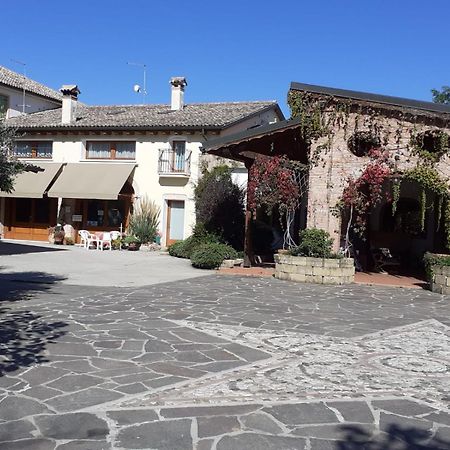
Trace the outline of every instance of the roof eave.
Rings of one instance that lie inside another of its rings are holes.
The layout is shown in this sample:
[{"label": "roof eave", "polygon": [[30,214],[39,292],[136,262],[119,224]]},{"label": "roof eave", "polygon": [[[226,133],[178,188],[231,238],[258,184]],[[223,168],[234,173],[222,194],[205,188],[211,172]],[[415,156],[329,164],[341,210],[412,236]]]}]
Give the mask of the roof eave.
[{"label": "roof eave", "polygon": [[[30,89],[25,89],[25,92],[31,95],[43,98],[54,102],[60,105],[62,104],[62,96],[61,98],[57,98],[34,92],[29,90]],[[0,86],[3,86],[7,88],[12,89],[18,90],[22,92],[24,88],[20,88],[0,81]]]},{"label": "roof eave", "polygon": [[376,94],[328,87],[308,84],[295,82],[291,82],[290,86],[290,90],[297,91],[304,91],[322,95],[326,95],[354,100],[357,101],[364,101],[384,105],[395,106],[405,108],[412,110],[422,111],[439,115],[450,116],[450,106],[436,103],[398,97]]}]

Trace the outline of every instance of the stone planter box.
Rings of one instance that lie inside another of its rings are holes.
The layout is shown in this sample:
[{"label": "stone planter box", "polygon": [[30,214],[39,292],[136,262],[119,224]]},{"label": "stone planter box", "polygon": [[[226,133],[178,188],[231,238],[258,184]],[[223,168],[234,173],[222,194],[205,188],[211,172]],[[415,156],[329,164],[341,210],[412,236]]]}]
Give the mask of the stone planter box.
[{"label": "stone planter box", "polygon": [[433,272],[432,279],[430,285],[432,291],[437,293],[442,294],[450,295],[450,266],[440,266],[436,265],[432,267],[432,274]]},{"label": "stone planter box", "polygon": [[279,254],[274,255],[275,261],[275,277],[284,280],[308,283],[331,284],[347,284],[353,282],[355,273],[354,260],[350,258],[335,259],[294,256]]},{"label": "stone planter box", "polygon": [[243,263],[243,259],[239,258],[240,259],[234,259],[224,260],[221,265],[220,268],[232,268],[236,266],[241,266]]}]

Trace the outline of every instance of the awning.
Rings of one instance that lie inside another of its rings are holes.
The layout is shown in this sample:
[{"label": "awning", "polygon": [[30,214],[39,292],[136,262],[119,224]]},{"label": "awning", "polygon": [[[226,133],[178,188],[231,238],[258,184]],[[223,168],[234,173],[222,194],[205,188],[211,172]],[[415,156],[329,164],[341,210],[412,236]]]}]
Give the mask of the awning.
[{"label": "awning", "polygon": [[36,173],[30,172],[23,172],[17,175],[14,184],[14,190],[12,193],[0,192],[1,197],[39,198],[42,198],[61,168],[62,163],[53,163],[33,162],[33,165],[40,167],[44,170]]},{"label": "awning", "polygon": [[136,166],[135,164],[119,163],[69,163],[64,169],[62,173],[48,192],[49,197],[73,198],[82,199],[99,199],[112,200],[117,199],[122,188]]}]

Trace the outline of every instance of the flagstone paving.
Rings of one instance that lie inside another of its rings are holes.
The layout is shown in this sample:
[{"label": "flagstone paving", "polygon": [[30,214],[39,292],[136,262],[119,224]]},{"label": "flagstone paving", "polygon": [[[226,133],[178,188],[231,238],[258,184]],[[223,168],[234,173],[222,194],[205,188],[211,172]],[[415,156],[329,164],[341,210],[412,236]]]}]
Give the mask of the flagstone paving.
[{"label": "flagstone paving", "polygon": [[390,449],[415,448],[450,449],[450,298],[421,290],[359,286],[302,285],[269,279],[210,276],[134,289],[32,283],[3,280],[0,287],[0,449],[174,449],[221,450],[242,449]]}]

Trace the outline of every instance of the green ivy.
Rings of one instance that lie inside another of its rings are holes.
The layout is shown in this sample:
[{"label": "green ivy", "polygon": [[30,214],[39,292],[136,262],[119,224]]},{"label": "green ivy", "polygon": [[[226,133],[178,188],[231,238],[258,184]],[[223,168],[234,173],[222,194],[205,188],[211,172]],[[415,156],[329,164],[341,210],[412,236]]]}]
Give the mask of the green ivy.
[{"label": "green ivy", "polygon": [[424,161],[432,163],[438,162],[444,155],[449,153],[450,149],[450,139],[449,135],[441,130],[437,129],[435,130],[429,130],[422,133],[413,133],[410,141],[411,149],[411,153],[418,156]]}]

